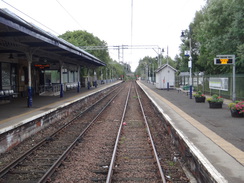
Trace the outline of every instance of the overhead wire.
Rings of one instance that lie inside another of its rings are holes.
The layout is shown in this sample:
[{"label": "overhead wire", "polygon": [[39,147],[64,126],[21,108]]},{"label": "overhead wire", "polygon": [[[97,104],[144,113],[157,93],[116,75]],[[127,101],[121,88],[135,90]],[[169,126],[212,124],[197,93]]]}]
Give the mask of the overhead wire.
[{"label": "overhead wire", "polygon": [[72,13],[68,13],[70,12],[57,0],[56,1],[65,11],[79,26],[82,30],[82,27],[78,21],[70,14]]},{"label": "overhead wire", "polygon": [[17,11],[21,13],[27,17],[41,25],[52,32],[58,35],[61,35],[52,29],[48,27],[42,23],[35,19],[23,12],[12,5],[8,3],[3,0],[0,0]]},{"label": "overhead wire", "polygon": [[[131,0],[131,46],[132,48],[133,41],[133,0]],[[132,58],[132,49],[130,51],[130,55]],[[131,64],[132,60],[129,60],[129,64]]]}]

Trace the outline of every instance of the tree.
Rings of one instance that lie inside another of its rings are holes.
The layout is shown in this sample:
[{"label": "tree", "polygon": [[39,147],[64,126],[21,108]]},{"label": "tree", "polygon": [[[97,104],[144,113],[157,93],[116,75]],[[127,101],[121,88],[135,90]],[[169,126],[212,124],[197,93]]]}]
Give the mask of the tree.
[{"label": "tree", "polygon": [[[147,56],[145,57],[139,61],[139,64],[137,68],[136,67],[135,75],[136,75],[145,79],[148,77],[154,78],[154,71],[159,67],[158,62],[158,57],[154,58]],[[173,60],[169,57],[163,57],[161,54],[161,59],[160,61],[162,65],[167,63],[173,67],[176,68],[176,67],[178,63]]]},{"label": "tree", "polygon": [[[204,71],[213,74],[228,73],[231,71],[231,67],[227,66],[220,66],[214,65],[214,58],[218,55],[236,55],[237,73],[243,72],[244,68],[243,52],[244,36],[244,25],[243,21],[244,13],[244,0],[208,0],[207,3],[203,9],[195,13],[194,21],[189,25],[190,35],[192,39],[194,68],[192,68],[196,71]],[[183,46],[180,47],[183,49]]]},{"label": "tree", "polygon": [[[78,47],[89,46],[102,46],[106,48],[107,47],[107,43],[105,41],[101,41],[98,37],[95,36],[91,33],[86,32],[88,31],[77,30],[77,31],[70,32],[72,31],[67,31],[67,32],[59,36],[61,38],[69,42]],[[119,77],[120,75],[124,75],[124,66],[120,64],[115,61],[113,61],[109,55],[108,49],[103,49],[101,50],[90,50],[86,51],[88,52],[101,60],[107,64],[107,68],[101,67],[100,67],[96,69],[96,73],[102,73],[98,75],[101,76],[102,74],[105,78],[107,75],[107,77],[111,75],[111,73],[112,73],[114,77]],[[89,71],[84,71],[85,75]],[[95,72],[91,72],[92,75]]]}]

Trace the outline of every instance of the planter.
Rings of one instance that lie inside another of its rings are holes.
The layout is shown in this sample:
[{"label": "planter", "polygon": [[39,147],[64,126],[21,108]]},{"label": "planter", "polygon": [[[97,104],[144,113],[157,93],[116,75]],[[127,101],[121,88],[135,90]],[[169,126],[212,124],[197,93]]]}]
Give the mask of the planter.
[{"label": "planter", "polygon": [[212,108],[222,108],[222,106],[223,102],[209,102],[209,107]]},{"label": "planter", "polygon": [[244,117],[244,114],[243,113],[239,113],[239,111],[237,110],[230,110],[231,112],[231,116],[234,117]]},{"label": "planter", "polygon": [[195,97],[195,102],[198,103],[205,103],[205,101],[206,97]]}]

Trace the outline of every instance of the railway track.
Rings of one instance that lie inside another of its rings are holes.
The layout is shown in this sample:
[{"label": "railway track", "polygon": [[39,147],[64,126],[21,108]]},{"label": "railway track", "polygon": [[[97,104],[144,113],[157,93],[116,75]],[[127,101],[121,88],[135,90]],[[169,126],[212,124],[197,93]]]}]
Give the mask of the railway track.
[{"label": "railway track", "polygon": [[[107,95],[90,107],[78,113],[77,116],[64,125],[51,135],[47,137],[43,140],[27,151],[14,161],[9,164],[4,168],[0,172],[0,182],[6,182],[10,183],[19,182],[44,182],[48,181],[50,176],[61,163],[67,156],[70,151],[75,147],[75,145],[81,141],[82,137],[85,133],[92,125],[97,118],[102,112],[112,101],[114,97],[116,97],[123,88],[121,86],[112,91]],[[84,118],[85,120],[81,120]]]},{"label": "railway track", "polygon": [[106,181],[106,183],[115,182],[161,182],[165,183],[166,181],[159,160],[153,140],[151,134],[150,130],[139,95],[136,88],[136,84],[132,83],[129,91],[124,109],[123,115],[121,119],[120,126],[117,136],[115,145]]},{"label": "railway track", "polygon": [[[77,112],[78,115],[52,135],[48,136],[41,142],[18,159],[0,171],[0,182],[8,182],[12,183],[17,182],[53,182],[55,183],[70,182],[146,182],[179,182],[184,183],[189,181],[179,166],[175,166],[176,162],[171,165],[175,155],[170,150],[170,138],[166,136],[161,123],[148,99],[134,82],[125,82],[121,87],[113,90],[108,95],[86,110]],[[153,138],[148,126],[153,127]],[[152,139],[156,139],[157,148]],[[167,171],[165,176],[162,170]],[[174,148],[173,152],[178,152]],[[143,106],[147,107],[145,111]]]}]

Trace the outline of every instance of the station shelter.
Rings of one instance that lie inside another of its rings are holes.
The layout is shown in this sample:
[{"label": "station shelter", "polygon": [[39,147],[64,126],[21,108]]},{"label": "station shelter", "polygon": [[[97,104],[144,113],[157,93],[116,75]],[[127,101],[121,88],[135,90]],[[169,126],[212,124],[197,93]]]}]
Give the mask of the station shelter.
[{"label": "station shelter", "polygon": [[35,94],[43,95],[48,92],[57,93],[62,97],[65,90],[71,88],[77,88],[79,91],[81,78],[80,73],[81,67],[85,68],[94,69],[100,66],[105,66],[105,63],[94,56],[64,40],[55,36],[28,22],[6,9],[0,9],[0,88],[0,100],[13,94],[16,97],[27,97],[27,103],[28,107],[32,107],[32,96]]},{"label": "station shelter", "polygon": [[166,64],[162,65],[162,66],[155,70],[156,76],[156,88],[161,89],[167,89],[174,88],[175,86],[175,74],[177,71],[177,70],[168,64]]}]

